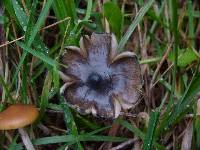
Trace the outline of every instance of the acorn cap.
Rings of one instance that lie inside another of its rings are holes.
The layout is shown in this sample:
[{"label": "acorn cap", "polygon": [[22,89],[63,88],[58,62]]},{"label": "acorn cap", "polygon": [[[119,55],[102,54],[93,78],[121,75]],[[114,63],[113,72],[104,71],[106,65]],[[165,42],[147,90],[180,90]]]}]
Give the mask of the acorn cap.
[{"label": "acorn cap", "polygon": [[2,112],[0,112],[0,130],[5,130],[16,129],[21,128],[30,124],[34,122],[37,118],[39,114],[37,109],[34,105],[18,104],[14,104],[10,106],[7,109]]}]

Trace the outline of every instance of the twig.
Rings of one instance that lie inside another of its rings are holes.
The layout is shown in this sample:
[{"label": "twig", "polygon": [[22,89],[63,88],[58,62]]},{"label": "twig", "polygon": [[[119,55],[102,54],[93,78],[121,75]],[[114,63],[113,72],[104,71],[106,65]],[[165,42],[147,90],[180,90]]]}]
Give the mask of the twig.
[{"label": "twig", "polygon": [[29,15],[29,12],[27,8],[24,0],[21,1],[24,9],[26,13],[26,15]]},{"label": "twig", "polygon": [[[174,64],[172,63],[165,71],[161,76],[162,77],[172,68]],[[153,83],[152,86],[153,88],[160,80],[159,79]]]},{"label": "twig", "polygon": [[[52,27],[65,21],[70,19],[70,17],[66,17],[68,18],[64,18],[64,19],[54,23],[45,27],[44,27],[41,29],[39,30],[41,31]],[[10,41],[6,41],[4,44],[0,45],[0,48],[13,43],[22,39],[26,37],[24,36],[22,36],[14,40]]]},{"label": "twig", "polygon": [[158,64],[156,69],[153,75],[150,85],[150,89],[152,89],[155,84],[154,83],[155,78],[156,79],[158,72],[160,69],[165,60],[166,60],[168,55],[171,50],[172,44],[174,40],[172,38],[172,43],[171,41],[166,51],[159,64]]},{"label": "twig", "polygon": [[10,41],[6,41],[4,44],[0,45],[0,48],[8,45],[20,40],[24,38],[26,36],[21,36],[23,37],[20,37],[14,40]]},{"label": "twig", "polygon": [[134,138],[135,139],[130,139],[124,142],[117,146],[110,149],[111,150],[116,150],[123,149],[123,148],[132,144],[136,142],[138,139]]},{"label": "twig", "polygon": [[21,136],[23,142],[27,150],[34,150],[36,149],[32,146],[34,145],[32,144],[30,139],[26,131],[22,128],[18,129],[18,130]]}]

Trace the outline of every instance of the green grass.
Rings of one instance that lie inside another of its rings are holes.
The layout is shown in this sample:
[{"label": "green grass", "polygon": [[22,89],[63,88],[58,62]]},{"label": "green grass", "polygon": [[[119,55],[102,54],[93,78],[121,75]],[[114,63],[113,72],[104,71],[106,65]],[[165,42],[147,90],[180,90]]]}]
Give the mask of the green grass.
[{"label": "green grass", "polygon": [[[200,53],[199,37],[200,31],[200,8],[198,1],[186,0],[184,5],[177,0],[164,1],[148,0],[149,1],[138,0],[129,2],[121,1],[109,1],[103,4],[96,0],[89,0],[85,1],[75,0],[48,0],[44,1],[38,0],[4,0],[0,5],[0,30],[4,30],[0,35],[0,58],[3,63],[2,66],[0,61],[0,89],[3,89],[2,100],[0,100],[0,110],[4,109],[10,104],[19,102],[24,103],[33,103],[39,108],[40,112],[39,119],[32,125],[25,128],[35,148],[48,149],[49,145],[55,149],[64,150],[67,146],[72,149],[78,149],[82,150],[88,147],[91,149],[103,148],[112,144],[109,148],[116,148],[119,144],[124,144],[131,139],[136,139],[135,143],[128,144],[122,148],[123,150],[134,149],[134,145],[139,145],[140,148],[145,150],[156,149],[162,150],[168,147],[172,149],[181,149],[183,137],[188,136],[185,131],[189,123],[193,123],[193,130],[192,137],[187,140],[191,149],[200,149],[200,129],[199,106],[197,105],[200,88],[199,61]],[[89,34],[93,32],[105,32],[105,28],[104,24],[105,18],[107,19],[110,29],[117,37],[119,43],[118,50],[120,52],[126,49],[133,51],[137,54],[141,65],[144,80],[142,102],[130,113],[134,113],[135,117],[128,116],[119,118],[113,121],[105,120],[86,115],[80,115],[69,107],[60,95],[59,90],[62,84],[58,72],[60,64],[59,59],[64,50],[64,47],[71,45],[79,46],[79,40],[82,35]],[[7,131],[0,131],[0,149],[20,150],[24,148],[19,133],[17,131],[12,134]],[[20,37],[24,37],[12,43],[2,46],[7,41],[15,40]],[[145,119],[140,116],[141,112],[146,114]],[[113,129],[116,123],[120,127],[116,130]],[[44,133],[42,129],[46,129],[50,133]],[[165,56],[169,47],[169,54]]]}]

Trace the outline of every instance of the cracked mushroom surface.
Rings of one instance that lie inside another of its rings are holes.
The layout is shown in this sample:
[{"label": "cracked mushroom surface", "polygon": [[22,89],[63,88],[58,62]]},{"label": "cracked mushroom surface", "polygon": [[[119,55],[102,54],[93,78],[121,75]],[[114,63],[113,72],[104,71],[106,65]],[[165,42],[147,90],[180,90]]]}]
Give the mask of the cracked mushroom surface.
[{"label": "cracked mushroom surface", "polygon": [[134,108],[139,102],[140,93],[142,86],[142,79],[140,67],[135,53],[127,51],[117,54],[117,42],[115,36],[112,34],[98,34],[94,33],[90,36],[85,36],[80,39],[80,48],[75,46],[71,46],[67,47],[61,59],[62,67],[60,73],[61,78],[64,82],[64,85],[61,87],[60,92],[63,96],[68,104],[82,114],[87,114],[91,113],[95,116],[98,116],[106,118],[117,118],[123,110]]}]

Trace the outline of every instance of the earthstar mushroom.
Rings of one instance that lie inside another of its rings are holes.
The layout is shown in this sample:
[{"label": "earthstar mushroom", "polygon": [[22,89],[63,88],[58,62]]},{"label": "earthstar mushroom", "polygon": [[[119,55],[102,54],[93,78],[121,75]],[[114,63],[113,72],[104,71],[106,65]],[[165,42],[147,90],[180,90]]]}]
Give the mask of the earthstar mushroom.
[{"label": "earthstar mushroom", "polygon": [[119,54],[117,52],[117,40],[113,34],[99,34],[93,33],[91,37],[87,36],[83,36],[80,40],[80,48],[75,46],[70,46],[66,48],[66,50],[61,59],[62,66],[60,75],[65,84],[61,87],[60,92],[63,96],[68,104],[82,114],[86,114],[91,113],[95,116],[98,116],[106,118],[117,118],[120,114],[120,112],[128,109],[133,108],[138,104],[142,86],[142,79],[140,67],[135,53],[128,51],[123,52]]}]

